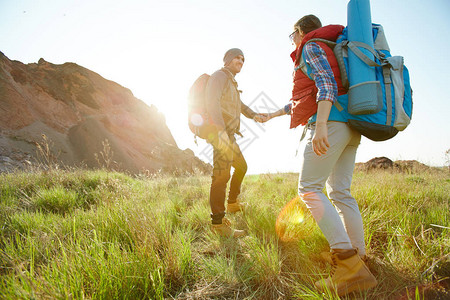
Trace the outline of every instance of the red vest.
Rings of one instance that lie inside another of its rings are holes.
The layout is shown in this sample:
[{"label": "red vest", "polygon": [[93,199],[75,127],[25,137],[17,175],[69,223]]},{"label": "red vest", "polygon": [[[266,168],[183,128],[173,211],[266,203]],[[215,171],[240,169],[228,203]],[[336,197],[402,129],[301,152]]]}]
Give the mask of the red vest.
[{"label": "red vest", "polygon": [[[316,96],[318,91],[314,81],[304,74],[300,68],[296,71],[294,71],[292,96],[291,101],[293,101],[291,112],[291,121],[290,128],[294,128],[300,125],[304,125],[308,122],[309,118],[317,112]],[[329,25],[315,30],[305,35],[302,42],[296,50],[291,53],[291,57],[294,62],[295,68],[299,65],[302,52],[305,43],[314,38],[319,38],[332,41],[336,41],[339,35],[341,34],[344,27],[340,25]],[[338,88],[338,95],[346,94],[347,92],[342,85],[339,67],[335,56],[332,49],[324,43],[320,42],[315,42],[325,51],[329,63],[333,72]]]}]

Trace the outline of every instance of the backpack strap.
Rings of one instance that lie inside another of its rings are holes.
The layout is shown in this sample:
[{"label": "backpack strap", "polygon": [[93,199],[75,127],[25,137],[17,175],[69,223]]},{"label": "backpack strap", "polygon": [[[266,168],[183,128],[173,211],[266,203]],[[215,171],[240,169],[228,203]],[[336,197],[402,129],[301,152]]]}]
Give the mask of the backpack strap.
[{"label": "backpack strap", "polygon": [[237,82],[232,74],[229,70],[224,67],[220,70],[223,72],[227,75],[228,80],[232,82],[232,83],[236,88],[237,90]]},{"label": "backpack strap", "polygon": [[[341,80],[344,87],[348,90],[349,83],[343,57],[343,47],[342,43],[338,43],[328,40],[320,38],[314,38],[305,43],[304,48],[308,44],[314,42],[320,42],[324,43],[332,49],[335,54],[341,74]],[[294,69],[294,73],[300,69],[301,69],[304,74],[309,77],[307,73],[306,64],[302,54],[299,65]],[[333,104],[340,113],[345,109],[341,105],[337,100]],[[303,132],[301,137],[300,142],[304,139],[308,126],[305,126],[304,132]]]},{"label": "backpack strap", "polygon": [[[224,67],[220,70],[226,74],[229,82],[234,86],[237,91],[239,96],[239,101],[240,99],[240,95],[242,92],[243,91],[238,89],[238,84],[235,78],[231,72],[227,69]],[[243,137],[242,133],[240,131],[234,132],[241,137]],[[222,109],[222,113],[224,113],[230,115],[229,113]],[[222,91],[222,97],[225,91],[225,90]]]},{"label": "backpack strap", "polygon": [[375,61],[371,59],[358,48],[364,48],[364,49],[369,51],[373,56],[383,62],[384,58],[385,57],[383,57],[371,47],[368,45],[364,43],[355,41],[343,41],[343,46],[347,46],[353,53],[365,63],[368,65],[372,67],[380,67],[384,64],[379,64],[375,62]]},{"label": "backpack strap", "polygon": [[340,72],[341,78],[341,82],[344,88],[347,90],[349,89],[349,81],[347,71],[344,60],[344,56],[347,56],[347,48],[345,48],[342,42],[338,43],[337,43],[333,50],[334,53],[337,61]]},{"label": "backpack strap", "polygon": [[390,67],[385,65],[382,69],[383,71],[385,90],[387,110],[386,114],[386,125],[390,126],[392,121],[392,103],[391,86],[392,82],[391,77],[391,72]]},{"label": "backpack strap", "polygon": [[[341,78],[341,82],[344,88],[347,89],[349,88],[349,82],[347,72],[344,61],[344,49],[346,49],[348,42],[349,41],[345,41],[338,43],[328,40],[319,38],[315,38],[308,41],[305,45],[311,42],[320,42],[324,43],[330,47],[335,55],[338,65],[340,72]],[[364,55],[359,49],[355,48],[363,55]]]},{"label": "backpack strap", "polygon": [[[308,44],[314,42],[320,42],[324,43],[330,47],[333,50],[337,44],[337,43],[332,41],[320,38],[315,38],[310,40],[304,44],[303,49]],[[294,72],[299,71],[297,70],[302,69],[303,73],[305,73],[305,75],[307,75],[306,72],[306,68],[305,70],[306,65],[303,58],[303,55],[302,55],[298,66],[294,68]]]},{"label": "backpack strap", "polygon": [[337,44],[337,43],[326,39],[318,38],[313,38],[315,39],[311,39],[307,42],[306,42],[304,46],[305,46],[310,43],[313,42],[321,42],[327,44],[331,49],[335,49],[334,48]]}]

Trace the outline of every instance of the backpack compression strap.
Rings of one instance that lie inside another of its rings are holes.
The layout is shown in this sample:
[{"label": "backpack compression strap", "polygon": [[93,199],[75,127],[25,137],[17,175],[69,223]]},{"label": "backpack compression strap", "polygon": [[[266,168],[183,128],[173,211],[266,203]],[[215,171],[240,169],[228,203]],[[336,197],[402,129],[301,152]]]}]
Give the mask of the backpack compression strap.
[{"label": "backpack compression strap", "polygon": [[[387,111],[386,125],[391,125],[392,119],[392,103],[391,86],[392,82],[391,77],[391,68],[394,68],[389,61],[385,57],[383,53],[376,51],[371,47],[365,43],[354,41],[344,41],[342,46],[347,46],[355,55],[368,65],[372,67],[382,67],[384,81]],[[371,59],[357,47],[363,48],[369,51],[376,58],[382,63],[379,64]]]}]

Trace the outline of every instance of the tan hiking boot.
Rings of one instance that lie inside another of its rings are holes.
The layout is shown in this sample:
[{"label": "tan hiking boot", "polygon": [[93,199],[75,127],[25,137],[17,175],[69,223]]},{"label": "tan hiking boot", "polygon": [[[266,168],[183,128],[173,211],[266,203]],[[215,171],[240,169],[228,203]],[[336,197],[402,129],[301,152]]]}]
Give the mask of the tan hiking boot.
[{"label": "tan hiking boot", "polygon": [[228,203],[227,208],[227,213],[234,214],[232,213],[236,213],[240,211],[244,212],[246,207],[247,207],[247,203],[243,202],[242,204],[238,199],[236,202],[232,203]]},{"label": "tan hiking boot", "polygon": [[222,224],[211,224],[211,230],[215,233],[220,236],[227,237],[233,237],[237,238],[245,236],[246,234],[244,230],[236,230],[231,228],[231,223],[227,218],[223,218],[222,220]]},{"label": "tan hiking boot", "polygon": [[223,219],[222,217],[222,224],[224,224],[228,226],[231,226],[231,222],[228,218],[224,217]]},{"label": "tan hiking boot", "polygon": [[[320,257],[326,262],[330,264],[333,264],[332,259],[332,252],[328,251],[325,251],[320,253]],[[361,254],[359,255],[361,259],[364,263],[367,263],[368,259],[369,258],[365,255],[361,255]]]},{"label": "tan hiking boot", "polygon": [[354,291],[360,291],[369,289],[377,285],[377,281],[371,273],[358,254],[356,249],[349,250],[333,250],[331,255],[332,265],[331,275],[328,278],[317,281],[314,285],[322,292],[326,290],[336,291],[339,296],[342,296]]}]

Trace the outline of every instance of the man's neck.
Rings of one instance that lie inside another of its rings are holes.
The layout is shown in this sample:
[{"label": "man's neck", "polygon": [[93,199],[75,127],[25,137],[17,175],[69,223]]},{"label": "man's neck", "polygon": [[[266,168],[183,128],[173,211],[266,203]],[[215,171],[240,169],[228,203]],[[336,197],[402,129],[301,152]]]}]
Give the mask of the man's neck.
[{"label": "man's neck", "polygon": [[230,72],[233,76],[233,78],[236,74],[236,73],[232,71],[229,67],[226,66],[223,68]]}]

